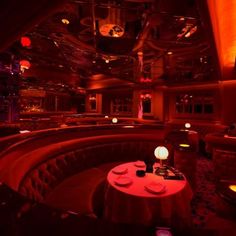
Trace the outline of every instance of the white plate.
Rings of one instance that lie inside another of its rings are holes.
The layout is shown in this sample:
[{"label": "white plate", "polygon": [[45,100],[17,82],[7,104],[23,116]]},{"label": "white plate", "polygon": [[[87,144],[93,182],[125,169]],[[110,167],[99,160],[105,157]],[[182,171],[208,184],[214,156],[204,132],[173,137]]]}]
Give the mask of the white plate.
[{"label": "white plate", "polygon": [[133,164],[137,167],[145,167],[146,166],[144,162],[142,161],[137,161]]},{"label": "white plate", "polygon": [[126,167],[118,166],[112,169],[112,171],[113,173],[118,174],[124,174],[128,172],[128,169]]},{"label": "white plate", "polygon": [[118,177],[118,178],[114,180],[115,184],[121,186],[126,186],[131,184],[132,183],[132,179],[126,176],[122,176]]},{"label": "white plate", "polygon": [[149,192],[157,194],[157,193],[161,193],[165,192],[166,188],[165,185],[162,184],[157,182],[152,182],[150,183],[146,185],[145,184],[145,189]]}]

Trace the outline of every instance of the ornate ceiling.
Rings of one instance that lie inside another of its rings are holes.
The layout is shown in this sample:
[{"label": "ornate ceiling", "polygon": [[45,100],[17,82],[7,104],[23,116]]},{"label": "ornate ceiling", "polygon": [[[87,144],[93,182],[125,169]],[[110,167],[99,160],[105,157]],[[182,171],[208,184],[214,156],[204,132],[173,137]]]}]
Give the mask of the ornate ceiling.
[{"label": "ornate ceiling", "polygon": [[[2,50],[1,58],[7,57],[5,51],[17,60],[26,59],[30,61],[32,67],[22,74],[28,82],[42,84],[54,83],[92,89],[96,89],[104,87],[131,86],[150,83],[150,85],[163,84],[168,84],[200,82],[211,80],[215,71],[215,63],[212,57],[214,50],[211,36],[206,27],[207,22],[197,1],[191,0],[100,0],[82,0],[46,1],[38,1],[34,4],[27,1],[20,5],[16,0],[2,1],[1,11],[11,13],[12,19],[5,19],[8,27],[0,42]],[[22,36],[30,37],[31,45],[24,48],[19,41]],[[9,63],[2,59],[0,69],[5,70]],[[0,17],[3,21],[3,13]]]}]

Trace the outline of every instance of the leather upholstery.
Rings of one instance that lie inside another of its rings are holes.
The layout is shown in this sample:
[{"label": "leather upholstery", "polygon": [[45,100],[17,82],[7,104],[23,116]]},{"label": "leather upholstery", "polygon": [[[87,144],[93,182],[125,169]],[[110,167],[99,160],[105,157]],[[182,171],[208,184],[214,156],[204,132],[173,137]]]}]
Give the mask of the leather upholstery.
[{"label": "leather upholstery", "polygon": [[229,151],[217,149],[214,149],[213,153],[213,157],[214,169],[215,175],[217,182],[221,180],[221,179],[228,180],[236,180],[236,151]]},{"label": "leather upholstery", "polygon": [[6,183],[16,190],[20,192],[24,195],[41,202],[45,197],[51,191],[60,183],[67,178],[81,171],[110,162],[142,160],[146,158],[154,156],[153,152],[156,146],[163,145],[163,140],[158,137],[158,135],[142,134],[121,134],[119,135],[107,135],[77,139],[54,144],[39,149],[31,152],[19,158],[9,170],[8,173],[14,173],[14,175],[9,174],[4,177]]}]

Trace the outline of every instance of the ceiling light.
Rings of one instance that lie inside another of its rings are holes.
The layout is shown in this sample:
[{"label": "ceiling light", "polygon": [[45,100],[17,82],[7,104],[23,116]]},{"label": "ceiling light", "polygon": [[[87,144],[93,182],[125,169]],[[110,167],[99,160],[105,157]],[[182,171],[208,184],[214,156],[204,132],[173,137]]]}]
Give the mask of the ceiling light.
[{"label": "ceiling light", "polygon": [[190,32],[186,33],[185,36],[186,38],[190,37],[191,33],[190,35]]},{"label": "ceiling light", "polygon": [[29,69],[31,66],[30,62],[27,60],[20,60],[20,69],[22,73],[26,70],[24,69]]},{"label": "ceiling light", "polygon": [[60,21],[62,21],[62,23],[68,25],[70,22],[68,19],[64,18]]},{"label": "ceiling light", "polygon": [[98,22],[99,31],[102,36],[109,37],[121,37],[124,35],[125,31],[125,22],[124,22],[122,17],[124,13],[124,11],[120,9],[111,7],[108,4],[108,14],[106,18],[104,19],[100,19]]},{"label": "ceiling light", "polygon": [[174,53],[172,51],[168,51],[167,53],[168,55],[172,55]]},{"label": "ceiling light", "polygon": [[22,39],[20,41],[22,46],[25,47],[30,47],[31,45],[31,41],[29,37],[24,36],[20,38]]},{"label": "ceiling light", "polygon": [[108,63],[109,63],[109,59],[106,59],[105,62]]}]

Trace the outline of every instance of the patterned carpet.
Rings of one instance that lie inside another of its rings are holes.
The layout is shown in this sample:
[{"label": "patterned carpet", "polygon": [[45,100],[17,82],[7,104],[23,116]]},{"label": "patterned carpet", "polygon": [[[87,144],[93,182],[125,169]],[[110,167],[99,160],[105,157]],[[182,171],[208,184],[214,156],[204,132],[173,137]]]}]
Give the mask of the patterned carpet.
[{"label": "patterned carpet", "polygon": [[215,182],[213,170],[213,161],[203,156],[199,156],[197,162],[196,186],[196,188],[192,202],[192,209],[193,223],[194,227],[199,228],[204,228],[206,225],[207,220],[214,215],[215,215],[216,211],[216,203]]}]

